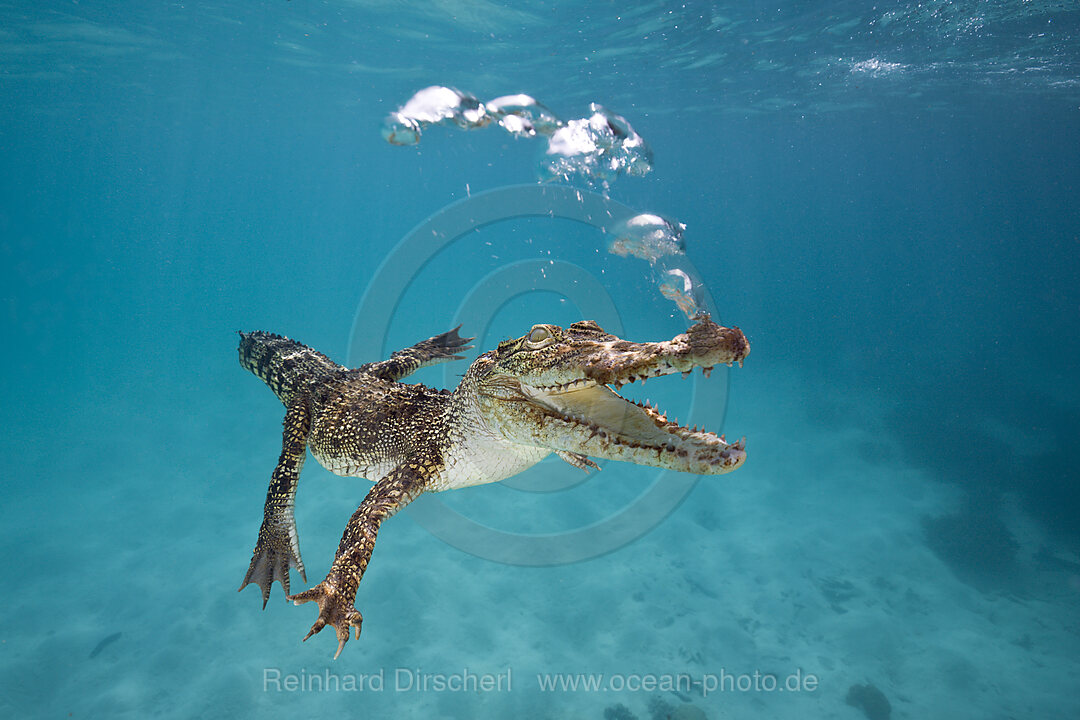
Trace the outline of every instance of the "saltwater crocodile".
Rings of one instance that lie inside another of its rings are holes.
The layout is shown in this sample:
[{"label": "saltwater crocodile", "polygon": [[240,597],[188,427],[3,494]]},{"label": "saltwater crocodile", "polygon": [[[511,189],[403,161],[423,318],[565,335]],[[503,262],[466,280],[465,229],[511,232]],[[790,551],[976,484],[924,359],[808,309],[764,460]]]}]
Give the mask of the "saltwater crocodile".
[{"label": "saltwater crocodile", "polygon": [[[722,436],[670,422],[659,409],[622,398],[616,390],[626,383],[678,372],[686,376],[697,366],[707,375],[714,365],[740,363],[749,354],[749,344],[739,328],[722,328],[705,316],[671,341],[636,343],[617,338],[592,321],[576,322],[566,328],[540,323],[519,339],[505,341],[474,360],[455,391],[440,390],[399,381],[421,367],[463,357],[455,353],[471,348],[455,329],[393,353],[390,359],[349,369],[288,338],[264,332],[240,333],[239,362],[267,383],[286,407],[282,451],[266,496],[264,517],[251,563],[240,589],[253,582],[261,586],[264,609],[275,579],[294,603],[318,602],[319,616],[304,640],[331,624],[338,633],[337,658],[354,628],[359,638],[362,616],[353,606],[358,586],[368,564],[381,523],[420,494],[499,481],[523,471],[553,452],[579,469],[597,468],[589,456],[702,474],[722,474],[738,468],[745,459],[744,440],[729,444]],[[289,595],[289,568],[295,568],[306,582],[293,513],[298,477],[308,450],[331,473],[377,480],[348,522],[326,579],[305,592]]]}]

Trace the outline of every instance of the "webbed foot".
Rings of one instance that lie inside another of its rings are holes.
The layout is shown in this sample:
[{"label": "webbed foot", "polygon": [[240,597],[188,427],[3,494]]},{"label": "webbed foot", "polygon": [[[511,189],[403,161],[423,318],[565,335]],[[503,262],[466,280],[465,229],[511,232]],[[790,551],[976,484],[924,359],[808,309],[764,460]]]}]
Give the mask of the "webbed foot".
[{"label": "webbed foot", "polygon": [[281,584],[287,597],[290,591],[289,572],[290,567],[297,569],[306,584],[306,572],[298,552],[285,534],[268,531],[265,525],[260,529],[259,538],[249,568],[239,589],[240,592],[249,584],[254,583],[259,585],[262,591],[263,609],[265,609],[271,590],[272,583],[276,580]]},{"label": "webbed foot", "polygon": [[359,639],[363,617],[353,604],[354,598],[341,591],[331,582],[324,580],[316,586],[306,591],[287,598],[297,605],[313,601],[317,602],[320,610],[318,617],[308,633],[303,639],[305,641],[313,635],[319,632],[328,624],[335,628],[338,640],[338,646],[333,659],[337,659],[349,638],[351,628],[355,628],[355,637]]},{"label": "webbed foot", "polygon": [[431,340],[435,345],[445,349],[447,355],[456,359],[461,359],[462,356],[454,355],[453,353],[470,349],[474,347],[468,344],[474,337],[462,338],[457,331],[461,328],[461,324],[449,331],[433,337]]}]

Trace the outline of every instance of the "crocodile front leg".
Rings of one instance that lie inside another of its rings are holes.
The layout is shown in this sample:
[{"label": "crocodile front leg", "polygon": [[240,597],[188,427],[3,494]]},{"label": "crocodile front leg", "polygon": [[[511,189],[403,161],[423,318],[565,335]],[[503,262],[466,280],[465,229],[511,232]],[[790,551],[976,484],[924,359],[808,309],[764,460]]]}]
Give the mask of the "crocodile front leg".
[{"label": "crocodile front leg", "polygon": [[454,329],[420,342],[407,348],[394,352],[388,360],[366,364],[357,369],[386,380],[398,381],[422,368],[450,360],[461,359],[465,356],[455,354],[473,348],[467,343],[475,338],[462,338],[458,333],[460,325]]},{"label": "crocodile front leg", "polygon": [[269,485],[264,507],[264,517],[251,563],[239,591],[251,583],[256,583],[262,588],[263,606],[265,610],[274,579],[280,582],[287,596],[290,590],[289,567],[296,568],[306,583],[306,573],[300,554],[294,516],[294,505],[299,475],[306,456],[306,447],[311,421],[305,398],[297,396],[291,401],[284,420],[283,448]]},{"label": "crocodile front leg", "polygon": [[324,581],[309,590],[288,598],[298,605],[312,601],[318,602],[320,611],[317,619],[304,640],[319,632],[328,624],[336,629],[338,647],[334,656],[336,660],[349,638],[350,628],[355,628],[355,635],[359,638],[363,617],[354,605],[358,586],[369,562],[381,523],[422,493],[425,483],[442,465],[437,462],[421,463],[413,459],[398,466],[374,486],[350,519],[339,545],[333,564]]}]

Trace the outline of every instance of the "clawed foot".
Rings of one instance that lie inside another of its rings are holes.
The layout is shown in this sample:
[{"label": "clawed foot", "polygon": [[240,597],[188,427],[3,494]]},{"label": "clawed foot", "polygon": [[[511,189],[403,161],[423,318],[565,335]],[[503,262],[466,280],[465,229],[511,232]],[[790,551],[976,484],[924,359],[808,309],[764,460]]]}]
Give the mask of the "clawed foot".
[{"label": "clawed foot", "polygon": [[453,353],[463,351],[473,348],[468,343],[475,338],[463,338],[458,334],[461,324],[456,327],[449,331],[433,337],[429,341],[436,347],[445,349],[441,356],[457,359],[462,359],[462,356]]},{"label": "clawed foot", "polygon": [[355,628],[355,637],[359,639],[363,617],[353,606],[353,598],[347,597],[333,584],[325,580],[313,588],[288,598],[297,605],[312,601],[317,602],[320,609],[319,616],[303,640],[305,641],[313,635],[319,632],[328,624],[335,628],[338,640],[338,647],[333,659],[338,657],[349,638],[350,627]]},{"label": "clawed foot", "polygon": [[306,574],[304,566],[297,553],[294,552],[287,537],[275,538],[263,528],[260,532],[258,543],[254,551],[250,566],[239,590],[243,590],[248,584],[255,583],[262,589],[263,609],[265,609],[271,590],[272,583],[276,580],[280,582],[287,597],[290,591],[289,576],[290,567],[296,568],[306,584]]}]

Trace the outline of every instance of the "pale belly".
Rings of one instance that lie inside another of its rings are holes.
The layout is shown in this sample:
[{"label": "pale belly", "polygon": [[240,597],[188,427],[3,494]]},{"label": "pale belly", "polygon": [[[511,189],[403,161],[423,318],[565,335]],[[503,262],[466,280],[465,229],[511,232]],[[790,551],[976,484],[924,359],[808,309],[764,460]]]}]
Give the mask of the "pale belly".
[{"label": "pale belly", "polygon": [[539,462],[552,452],[546,449],[521,445],[500,445],[487,448],[482,452],[461,453],[447,458],[446,467],[429,485],[428,491],[436,492],[496,482],[514,476]]},{"label": "pale belly", "polygon": [[[468,438],[452,445],[444,458],[445,466],[427,485],[426,491],[435,492],[497,482],[522,472],[545,458],[551,451],[547,449],[494,440],[490,436],[482,439]],[[328,471],[340,476],[365,478],[375,483],[396,467],[400,461],[395,459],[361,462],[351,458],[329,457],[312,448],[312,456]]]}]

